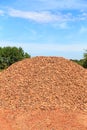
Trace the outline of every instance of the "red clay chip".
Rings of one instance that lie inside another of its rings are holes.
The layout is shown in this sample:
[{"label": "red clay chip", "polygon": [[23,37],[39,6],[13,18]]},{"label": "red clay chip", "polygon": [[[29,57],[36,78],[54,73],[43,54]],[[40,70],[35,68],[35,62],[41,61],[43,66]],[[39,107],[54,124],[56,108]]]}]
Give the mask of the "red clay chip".
[{"label": "red clay chip", "polygon": [[[7,69],[1,72],[0,75],[0,108],[3,109],[4,113],[3,114],[8,122],[12,122],[12,130],[65,130],[87,130],[87,126],[85,122],[87,121],[87,116],[84,117],[84,113],[80,113],[82,112],[80,111],[87,113],[87,71],[83,68],[75,63],[69,60],[65,59],[61,57],[44,57],[40,56],[42,57],[35,57],[30,59],[26,59],[22,61],[16,63],[12,65]],[[10,115],[9,113],[4,111],[9,111]],[[76,115],[78,114],[79,116]]]}]

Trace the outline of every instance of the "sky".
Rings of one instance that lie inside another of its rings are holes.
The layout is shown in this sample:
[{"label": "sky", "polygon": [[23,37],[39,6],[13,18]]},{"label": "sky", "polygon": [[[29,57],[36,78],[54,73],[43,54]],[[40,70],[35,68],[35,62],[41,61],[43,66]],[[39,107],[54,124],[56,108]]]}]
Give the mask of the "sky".
[{"label": "sky", "polygon": [[1,47],[8,46],[14,46],[21,47],[33,57],[34,56],[57,56],[64,57],[70,59],[79,59],[83,58],[83,54],[87,48],[87,0],[13,0],[0,0],[0,45]]}]

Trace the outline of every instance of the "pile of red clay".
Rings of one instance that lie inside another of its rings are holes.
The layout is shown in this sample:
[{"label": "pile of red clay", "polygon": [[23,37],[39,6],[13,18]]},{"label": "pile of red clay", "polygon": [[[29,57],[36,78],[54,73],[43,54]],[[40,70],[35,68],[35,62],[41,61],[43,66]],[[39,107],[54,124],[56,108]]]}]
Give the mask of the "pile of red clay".
[{"label": "pile of red clay", "polygon": [[[2,123],[0,123],[0,130],[87,130],[87,76],[87,71],[83,68],[75,63],[69,60],[59,57],[35,57],[33,58],[24,60],[16,63],[12,65],[7,69],[1,72],[0,77],[0,119]],[[4,126],[2,125],[5,124]]]}]

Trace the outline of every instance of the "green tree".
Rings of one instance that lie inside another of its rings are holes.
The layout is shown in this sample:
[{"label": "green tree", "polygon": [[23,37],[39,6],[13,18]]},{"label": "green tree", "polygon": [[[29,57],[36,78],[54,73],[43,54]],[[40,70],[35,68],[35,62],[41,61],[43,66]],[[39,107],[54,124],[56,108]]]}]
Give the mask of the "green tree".
[{"label": "green tree", "polygon": [[18,47],[12,47],[9,46],[5,47],[0,47],[0,69],[2,69],[6,68],[12,64],[25,58],[30,58],[30,55],[28,53],[24,52],[24,51],[21,47],[17,48]]},{"label": "green tree", "polygon": [[71,61],[73,61],[77,63],[82,66],[82,67],[87,68],[87,49],[83,55],[83,59],[77,60],[72,60],[71,58]]},{"label": "green tree", "polygon": [[83,65],[84,68],[87,68],[87,49],[84,54],[84,58]]}]

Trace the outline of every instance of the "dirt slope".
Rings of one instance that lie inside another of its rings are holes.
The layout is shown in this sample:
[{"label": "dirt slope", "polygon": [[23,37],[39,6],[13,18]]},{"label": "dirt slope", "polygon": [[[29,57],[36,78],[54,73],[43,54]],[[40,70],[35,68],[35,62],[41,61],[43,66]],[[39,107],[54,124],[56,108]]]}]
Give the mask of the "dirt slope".
[{"label": "dirt slope", "polygon": [[[0,74],[0,109],[4,111],[3,114],[8,122],[12,122],[12,128],[14,125],[14,129],[27,130],[51,130],[54,126],[54,130],[58,130],[56,129],[63,130],[86,130],[87,126],[85,122],[87,121],[87,116],[84,117],[84,113],[81,112],[85,112],[86,115],[87,105],[87,71],[83,68],[75,63],[66,59],[59,57],[35,57],[33,58],[24,60],[16,63],[11,66]],[[36,113],[32,115],[32,113]],[[47,124],[46,122],[48,122],[48,126]],[[6,115],[5,113],[7,110]],[[65,126],[68,125],[68,129],[67,126]],[[48,120],[45,119],[47,118]],[[37,124],[39,125],[34,125]],[[75,125],[77,124],[78,126]],[[32,127],[29,126],[31,125]]]}]

